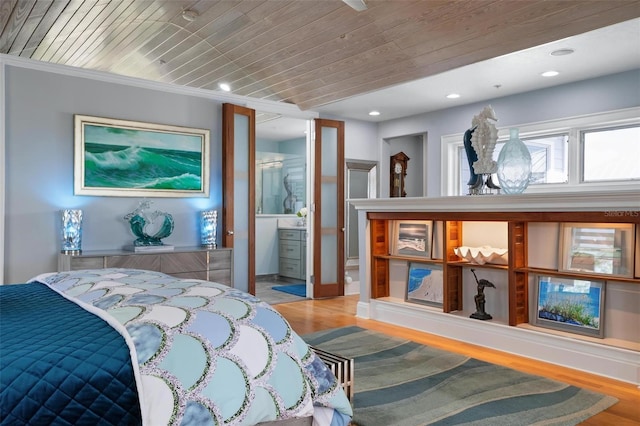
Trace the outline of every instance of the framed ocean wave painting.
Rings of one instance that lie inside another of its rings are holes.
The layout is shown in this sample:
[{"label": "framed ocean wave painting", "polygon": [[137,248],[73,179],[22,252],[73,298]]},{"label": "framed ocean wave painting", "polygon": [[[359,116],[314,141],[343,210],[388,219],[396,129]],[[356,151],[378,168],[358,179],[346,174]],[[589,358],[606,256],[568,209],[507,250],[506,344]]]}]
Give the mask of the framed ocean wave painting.
[{"label": "framed ocean wave painting", "polygon": [[74,194],[79,195],[149,197],[209,197],[209,166],[210,130],[80,115],[74,115]]}]

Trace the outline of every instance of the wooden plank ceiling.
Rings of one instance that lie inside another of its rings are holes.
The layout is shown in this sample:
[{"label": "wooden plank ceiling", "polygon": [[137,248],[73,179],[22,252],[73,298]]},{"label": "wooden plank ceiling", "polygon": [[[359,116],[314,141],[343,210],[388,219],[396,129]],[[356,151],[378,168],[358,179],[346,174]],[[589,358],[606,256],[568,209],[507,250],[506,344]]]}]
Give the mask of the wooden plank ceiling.
[{"label": "wooden plank ceiling", "polygon": [[[640,0],[365,0],[368,8],[358,13],[339,0],[0,0],[0,53],[180,85],[217,90],[219,81],[230,83],[234,94],[296,104],[303,110],[423,77],[613,24],[640,16]],[[184,9],[198,14],[191,22],[182,17]]]}]

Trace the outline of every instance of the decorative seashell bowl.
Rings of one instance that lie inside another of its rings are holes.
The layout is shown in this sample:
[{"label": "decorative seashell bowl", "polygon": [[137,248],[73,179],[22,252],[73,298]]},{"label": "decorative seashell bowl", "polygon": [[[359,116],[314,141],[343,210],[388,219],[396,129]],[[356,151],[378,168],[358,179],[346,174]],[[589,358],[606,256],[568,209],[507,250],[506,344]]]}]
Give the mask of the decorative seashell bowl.
[{"label": "decorative seashell bowl", "polygon": [[496,248],[488,246],[473,247],[462,246],[454,249],[454,253],[461,258],[466,260],[472,263],[481,265],[486,263],[502,265],[508,265],[508,249],[500,248]]}]

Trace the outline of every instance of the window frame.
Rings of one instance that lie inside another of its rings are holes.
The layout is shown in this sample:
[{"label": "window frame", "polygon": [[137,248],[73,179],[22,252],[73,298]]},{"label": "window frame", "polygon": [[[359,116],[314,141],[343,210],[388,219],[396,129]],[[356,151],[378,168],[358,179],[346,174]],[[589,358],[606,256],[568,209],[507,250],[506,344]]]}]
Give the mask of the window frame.
[{"label": "window frame", "polygon": [[[545,121],[498,128],[498,140],[509,139],[509,128],[518,127],[520,137],[524,139],[554,135],[562,133],[568,134],[569,139],[567,152],[568,182],[540,184],[529,186],[525,192],[530,193],[565,192],[577,192],[595,190],[616,190],[627,189],[633,185],[638,185],[638,180],[586,182],[582,181],[582,153],[581,132],[604,128],[640,125],[640,107],[635,107],[624,109],[577,116]],[[441,136],[442,171],[441,176],[441,196],[456,196],[467,195],[457,193],[460,186],[460,161],[458,155],[458,149],[464,145],[463,140],[464,132],[455,134]]]},{"label": "window frame", "polygon": [[621,129],[633,128],[640,127],[640,123],[632,123],[634,122],[621,125],[620,124],[614,125],[589,127],[580,129],[578,133],[580,156],[580,163],[581,167],[580,172],[580,183],[585,184],[603,182],[625,182],[629,181],[634,182],[639,182],[640,178],[620,179],[592,180],[585,180],[585,167],[584,163],[585,157],[585,135],[588,133],[603,132]]}]

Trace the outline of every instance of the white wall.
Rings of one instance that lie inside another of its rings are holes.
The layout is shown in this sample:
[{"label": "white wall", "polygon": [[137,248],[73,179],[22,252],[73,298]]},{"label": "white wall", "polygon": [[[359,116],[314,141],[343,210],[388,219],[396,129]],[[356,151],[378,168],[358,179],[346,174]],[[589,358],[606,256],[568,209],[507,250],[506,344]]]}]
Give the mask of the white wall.
[{"label": "white wall", "polygon": [[82,208],[84,213],[82,250],[118,249],[135,239],[123,217],[136,208],[141,199],[126,197],[98,197],[74,195],[74,154],[73,115],[80,114],[207,129],[211,130],[210,198],[153,198],[152,208],[172,214],[175,222],[174,233],[164,241],[169,244],[184,246],[194,246],[199,244],[198,212],[205,209],[221,209],[221,104],[207,99],[169,93],[9,66],[6,70],[6,185],[5,244],[9,248],[5,254],[5,279],[7,283],[21,282],[39,273],[57,270],[57,254],[59,250],[60,210],[66,208]]}]

